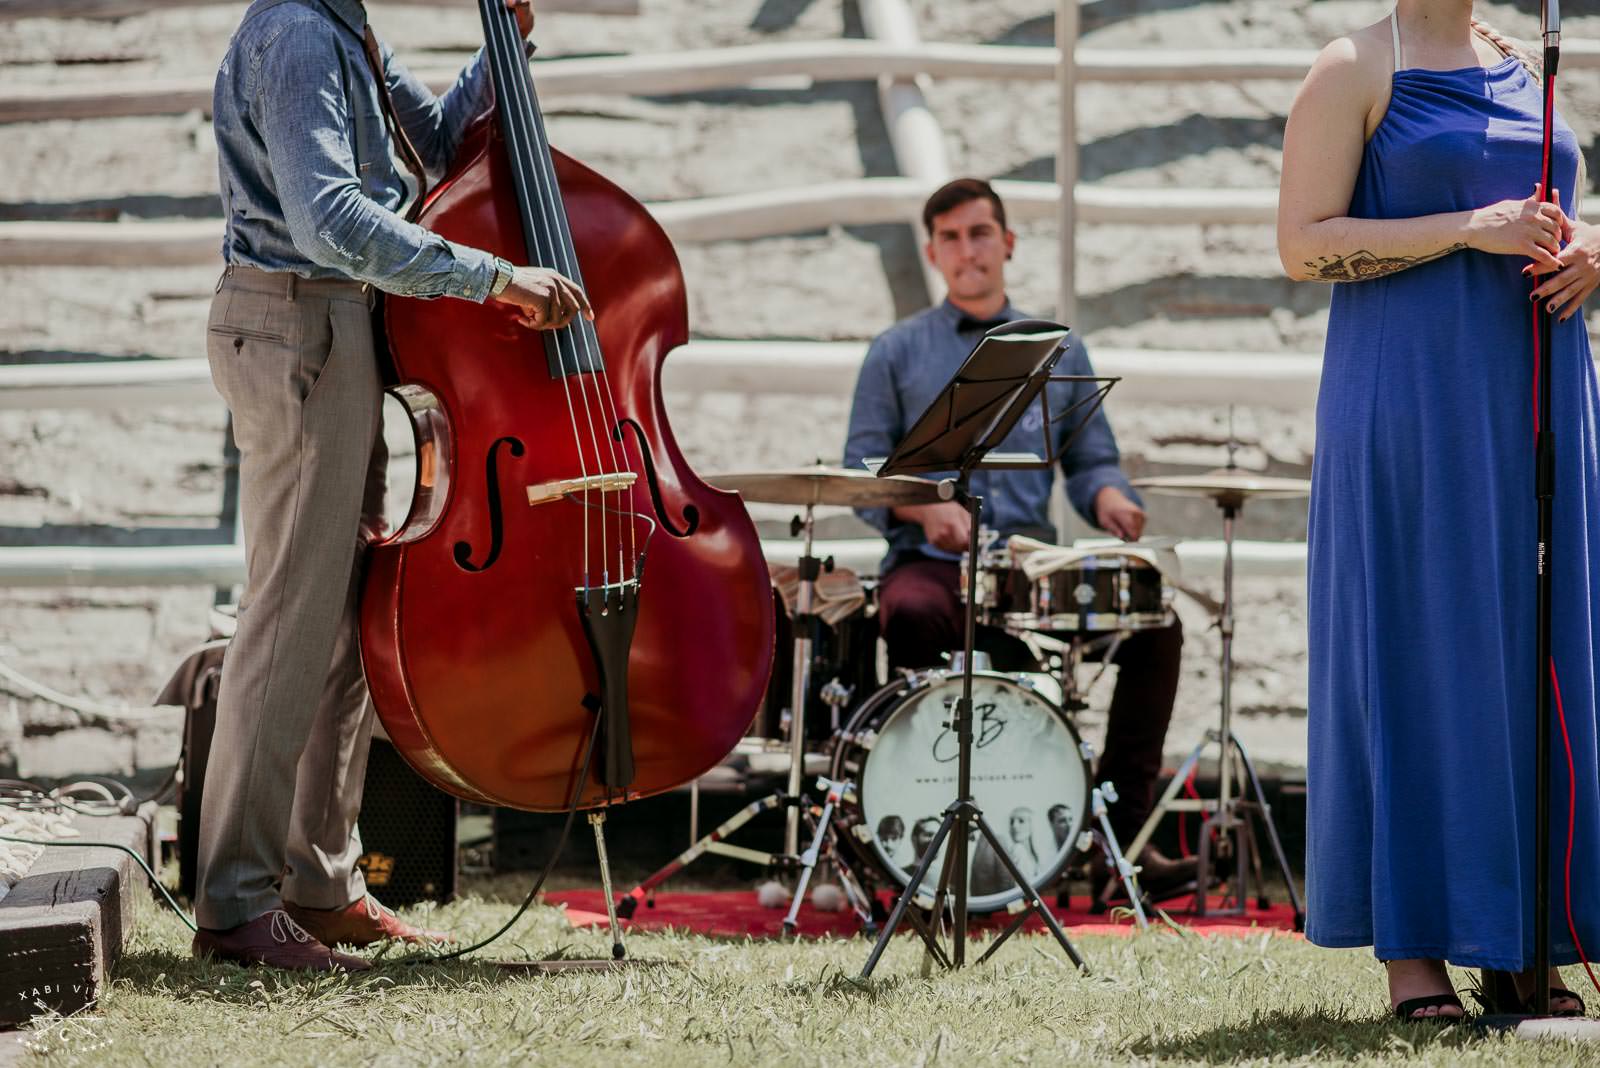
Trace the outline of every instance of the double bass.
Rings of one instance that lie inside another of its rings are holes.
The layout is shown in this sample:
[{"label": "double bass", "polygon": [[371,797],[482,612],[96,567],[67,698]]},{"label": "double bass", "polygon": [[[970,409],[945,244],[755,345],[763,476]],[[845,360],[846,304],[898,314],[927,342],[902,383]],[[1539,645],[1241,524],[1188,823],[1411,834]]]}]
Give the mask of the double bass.
[{"label": "double bass", "polygon": [[[584,287],[597,317],[539,333],[521,325],[511,304],[387,298],[383,318],[394,393],[410,412],[418,447],[418,475],[410,513],[395,534],[370,549],[361,597],[360,638],[364,668],[378,717],[402,756],[434,785],[463,799],[533,811],[556,811],[659,793],[696,778],[732,751],[762,700],[772,662],[774,618],[770,580],[755,528],[737,495],[709,487],[692,472],[668,426],[659,375],[664,357],[688,338],[685,282],[669,239],[640,203],[583,164],[551,149],[513,13],[499,0],[479,0],[496,102],[465,131],[450,170],[421,204],[416,221],[447,239],[563,273]],[[595,769],[579,782],[591,750]]]}]

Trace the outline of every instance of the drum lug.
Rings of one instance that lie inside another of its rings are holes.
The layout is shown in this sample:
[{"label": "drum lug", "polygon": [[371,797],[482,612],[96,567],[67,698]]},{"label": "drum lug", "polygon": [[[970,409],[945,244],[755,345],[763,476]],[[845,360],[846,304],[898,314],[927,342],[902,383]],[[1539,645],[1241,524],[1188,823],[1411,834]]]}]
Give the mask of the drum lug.
[{"label": "drum lug", "polygon": [[1080,754],[1083,760],[1087,763],[1092,763],[1095,756],[1095,752],[1093,747],[1088,741],[1080,741],[1079,746]]}]

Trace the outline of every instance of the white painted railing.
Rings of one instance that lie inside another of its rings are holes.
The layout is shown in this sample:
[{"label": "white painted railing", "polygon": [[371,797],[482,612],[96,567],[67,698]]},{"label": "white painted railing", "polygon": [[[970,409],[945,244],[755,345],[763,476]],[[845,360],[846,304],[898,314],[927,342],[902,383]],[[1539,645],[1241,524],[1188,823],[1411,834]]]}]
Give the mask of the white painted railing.
[{"label": "white painted railing", "polygon": [[[1056,77],[1061,52],[1051,47],[921,43],[913,47],[882,42],[843,40],[765,44],[669,53],[540,60],[532,65],[542,97],[547,99],[588,94],[655,95],[698,92],[756,84],[771,78],[808,77],[818,82],[916,77],[1041,81]],[[1266,80],[1296,81],[1304,77],[1316,53],[1309,50],[1128,50],[1079,48],[1073,80],[1082,83],[1157,83]],[[210,110],[213,77],[201,76],[87,84],[12,85],[0,92],[0,123],[57,119],[112,118]],[[1563,69],[1600,69],[1600,41],[1568,41],[1563,48]],[[419,67],[416,74],[438,92],[449,88],[459,71]]]},{"label": "white painted railing", "polygon": [[[0,0],[0,22],[33,17],[60,19],[69,18],[114,19],[199,6],[218,6],[218,0]],[[612,15],[638,15],[640,0],[538,0],[540,11]],[[404,5],[438,8],[443,2],[464,6],[475,0],[383,0],[386,6]],[[219,6],[234,6],[242,10],[245,4],[236,0],[233,4]]]},{"label": "white painted railing", "polygon": [[[915,215],[934,186],[923,180],[904,177],[876,177],[645,205],[676,242],[691,243],[764,238],[843,226],[898,222]],[[0,266],[150,267],[219,265],[223,230],[220,219],[144,222],[0,222]],[[1276,189],[1131,189],[1079,184],[1076,199],[1079,223],[1163,226],[1273,223],[1276,210]],[[995,183],[1013,221],[1052,220],[1058,208],[1059,192],[1055,183],[1006,181]]]},{"label": "white painted railing", "polygon": [[[1322,360],[1319,355],[1104,349],[1095,348],[1090,352],[1098,373],[1123,377],[1107,402],[1114,408],[1133,405],[1246,405],[1305,412],[1314,404]],[[694,341],[670,353],[663,366],[663,388],[669,393],[724,393],[850,397],[865,350],[865,342],[722,341]],[[87,363],[0,366],[0,410],[89,409],[125,409],[136,406],[193,406],[219,403],[205,359],[181,358]]]},{"label": "white painted railing", "polygon": [[[160,547],[0,547],[0,589],[11,588],[209,586],[231,586],[244,581],[244,549],[238,545]],[[1261,577],[1293,577],[1304,573],[1305,543],[1239,541],[1235,547],[1235,564],[1240,574]],[[875,575],[887,544],[880,538],[819,541],[813,551],[863,575]],[[1197,578],[1215,580],[1221,576],[1222,542],[1199,539],[1180,543],[1176,549],[1186,581]],[[778,539],[763,539],[764,556],[773,564],[794,563],[800,554],[801,542]]]}]

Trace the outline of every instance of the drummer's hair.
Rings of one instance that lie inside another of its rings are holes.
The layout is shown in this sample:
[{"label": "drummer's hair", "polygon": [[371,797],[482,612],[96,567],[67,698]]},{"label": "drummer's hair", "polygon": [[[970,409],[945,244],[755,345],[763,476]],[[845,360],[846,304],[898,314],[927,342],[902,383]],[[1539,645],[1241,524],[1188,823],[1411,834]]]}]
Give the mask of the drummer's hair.
[{"label": "drummer's hair", "polygon": [[973,200],[986,199],[993,205],[995,217],[1002,230],[1007,229],[1005,208],[999,196],[988,182],[977,178],[965,177],[950,181],[934,192],[925,203],[922,215],[925,229],[931,239],[933,235],[933,219]]}]

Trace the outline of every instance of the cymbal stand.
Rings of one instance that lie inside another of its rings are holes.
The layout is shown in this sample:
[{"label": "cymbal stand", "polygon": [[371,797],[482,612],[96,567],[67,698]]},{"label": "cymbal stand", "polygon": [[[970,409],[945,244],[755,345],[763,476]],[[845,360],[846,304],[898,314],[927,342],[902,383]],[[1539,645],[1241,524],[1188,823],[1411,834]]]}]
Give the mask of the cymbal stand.
[{"label": "cymbal stand", "polygon": [[[1305,910],[1253,762],[1232,728],[1233,643],[1235,627],[1233,588],[1235,524],[1244,502],[1243,493],[1222,493],[1215,498],[1223,513],[1224,552],[1222,605],[1218,622],[1221,644],[1220,728],[1209,731],[1182,764],[1127,850],[1130,855],[1138,856],[1167,812],[1203,813],[1193,915],[1208,915],[1207,891],[1216,862],[1234,859],[1230,904],[1225,903],[1217,914],[1238,915],[1246,912],[1251,875],[1255,877],[1259,906],[1268,903],[1261,877],[1261,866],[1251,816],[1260,821],[1283,877],[1294,913],[1295,930],[1304,930]],[[1218,798],[1179,799],[1178,795],[1208,749],[1217,746]],[[1230,440],[1228,469],[1234,469],[1234,442]],[[1239,775],[1240,790],[1235,794],[1235,776]],[[1246,784],[1251,796],[1245,797]]]},{"label": "cymbal stand", "polygon": [[850,780],[838,781],[819,776],[816,786],[824,792],[824,803],[817,813],[807,813],[813,834],[810,845],[800,857],[800,873],[789,911],[783,922],[784,933],[792,936],[797,930],[799,914],[811,876],[820,859],[824,845],[828,846],[843,893],[852,908],[863,921],[867,934],[875,934],[878,928],[871,911],[871,900],[849,869],[837,861],[838,855],[836,833],[832,823],[833,812],[846,795],[854,792],[854,785]]},{"label": "cymbal stand", "polygon": [[[1139,867],[1128,860],[1121,850],[1116,834],[1109,821],[1108,805],[1119,800],[1114,786],[1109,780],[1091,790],[1091,817],[1098,826],[1094,829],[1086,829],[1080,834],[1079,850],[1086,853],[1094,846],[1098,845],[1110,871],[1126,892],[1139,929],[1146,930],[1148,926],[1143,893],[1137,879]],[[1113,884],[1108,881],[1108,891]]]}]

